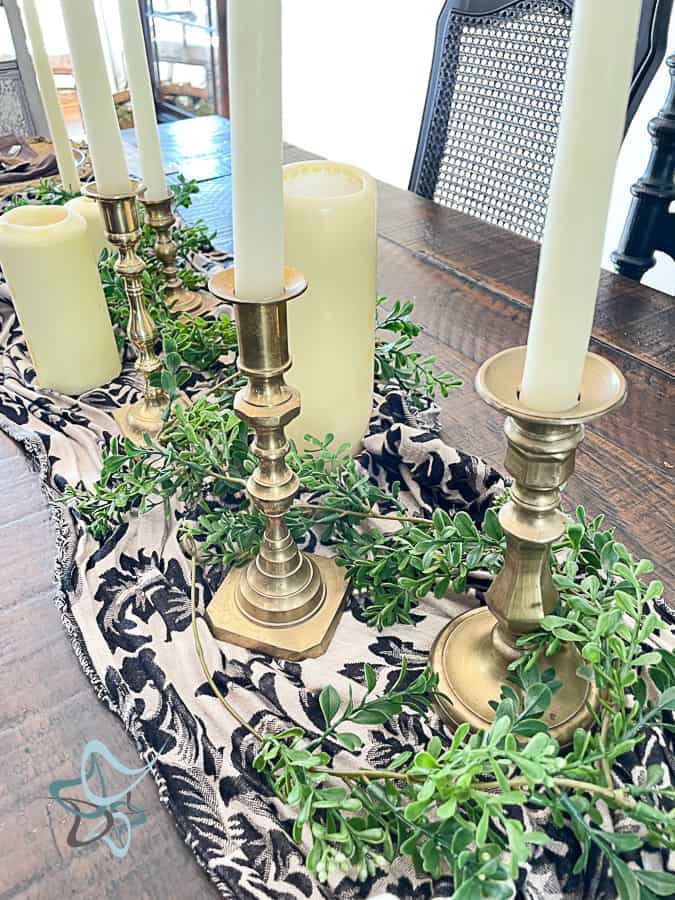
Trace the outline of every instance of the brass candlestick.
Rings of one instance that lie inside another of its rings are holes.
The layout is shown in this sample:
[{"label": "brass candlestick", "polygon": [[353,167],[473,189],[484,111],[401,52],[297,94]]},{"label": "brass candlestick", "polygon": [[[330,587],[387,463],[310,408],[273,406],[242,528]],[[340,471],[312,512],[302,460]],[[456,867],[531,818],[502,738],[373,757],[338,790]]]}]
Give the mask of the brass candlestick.
[{"label": "brass candlestick", "polygon": [[299,486],[298,478],[288,467],[285,460],[289,447],[284,428],[300,411],[299,392],[285,383],[284,374],[291,366],[288,342],[286,303],[304,293],[307,286],[301,274],[287,267],[285,273],[285,290],[281,296],[257,301],[240,299],[234,293],[234,269],[229,269],[214,275],[209,284],[210,291],[222,300],[234,304],[239,344],[239,370],[248,377],[248,384],[236,394],[234,406],[236,413],[256,431],[253,450],[260,463],[246,484],[249,495],[268,523],[259,553],[246,569],[231,569],[209,605],[206,615],[212,631],[218,639],[292,660],[318,656],[325,652],[339,620],[346,588],[344,575],[333,560],[302,553],[293,540],[284,520]]},{"label": "brass candlestick", "polygon": [[178,274],[178,269],[176,264],[177,246],[171,235],[175,224],[175,217],[172,207],[174,195],[171,191],[165,199],[151,201],[144,198],[145,188],[141,188],[139,195],[146,214],[146,223],[158,234],[154,249],[165,276],[165,300],[173,311],[196,316],[209,308],[203,294],[184,287]]},{"label": "brass candlestick", "polygon": [[[550,545],[564,534],[567,520],[560,509],[561,489],[573,473],[576,449],[584,436],[584,425],[623,404],[627,390],[623,376],[613,364],[595,354],[588,352],[578,405],[563,413],[542,413],[526,407],[518,397],[526,347],[518,347],[501,352],[485,362],[476,376],[476,388],[480,396],[490,405],[507,414],[505,429],[508,445],[505,465],[514,480],[510,501],[500,509],[499,518],[506,535],[505,563],[487,593],[487,607],[469,611],[450,622],[440,633],[431,651],[431,663],[440,678],[439,689],[452,700],[438,699],[440,716],[455,725],[467,721],[475,731],[489,726],[495,715],[488,702],[499,699],[501,686],[508,681],[507,666],[521,654],[516,638],[536,629],[544,616],[553,613],[559,601],[550,568]],[[554,695],[546,722],[562,745],[570,742],[576,729],[589,724],[598,699],[595,687],[575,673],[583,661],[571,644],[541,663],[544,668],[553,667],[564,688]]]},{"label": "brass candlestick", "polygon": [[157,332],[153,321],[145,305],[141,277],[146,265],[136,252],[136,245],[141,235],[137,206],[138,184],[133,183],[130,192],[112,196],[105,196],[99,193],[96,184],[85,185],[83,193],[98,202],[102,213],[107,240],[118,249],[119,255],[115,265],[115,271],[122,276],[129,305],[128,336],[137,353],[136,369],[141,372],[144,380],[143,395],[141,400],[116,410],[113,415],[122,433],[136,444],[144,444],[144,433],[156,438],[165,423],[163,417],[169,400],[162,389],[150,384],[151,375],[162,368],[162,364],[155,351]]}]

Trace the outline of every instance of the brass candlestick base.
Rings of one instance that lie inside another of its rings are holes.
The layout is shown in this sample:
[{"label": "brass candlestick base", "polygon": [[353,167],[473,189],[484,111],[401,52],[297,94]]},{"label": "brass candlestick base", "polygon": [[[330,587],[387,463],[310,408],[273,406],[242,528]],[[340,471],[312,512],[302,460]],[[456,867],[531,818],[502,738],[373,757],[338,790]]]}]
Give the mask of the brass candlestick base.
[{"label": "brass candlestick base", "polygon": [[[563,413],[540,413],[521,404],[518,391],[524,364],[525,346],[502,351],[484,363],[476,377],[476,390],[486,402],[507,414],[505,429],[508,445],[505,467],[514,479],[510,502],[500,509],[499,519],[507,538],[504,565],[487,593],[487,609],[472,610],[449,623],[438,636],[431,652],[431,664],[439,676],[439,688],[452,702],[438,698],[440,716],[455,725],[466,722],[475,730],[487,727],[495,717],[489,701],[499,699],[501,687],[508,679],[508,665],[521,654],[516,638],[536,629],[544,616],[553,613],[559,601],[550,571],[550,547],[565,532],[566,520],[560,509],[560,490],[573,473],[576,449],[583,438],[584,424],[620,406],[626,397],[625,379],[613,364],[590,352],[587,356],[578,405]],[[566,646],[561,652],[541,662],[543,668],[553,667],[564,688],[555,694],[546,721],[561,745],[570,743],[577,728],[589,725],[598,699],[595,687],[575,674],[582,661],[573,646]]]},{"label": "brass candlestick base", "polygon": [[144,444],[144,433],[156,438],[165,423],[163,418],[168,400],[162,388],[151,385],[150,380],[153,374],[161,368],[162,364],[155,351],[157,332],[153,321],[145,306],[141,277],[146,265],[134,249],[141,235],[136,201],[138,192],[138,185],[132,182],[132,188],[128,193],[112,196],[105,196],[99,193],[96,184],[88,184],[83,189],[83,193],[98,202],[102,213],[107,240],[118,249],[119,255],[114,270],[122,276],[129,305],[128,336],[137,353],[136,368],[144,378],[143,398],[135,403],[116,410],[113,415],[122,433],[136,444]]},{"label": "brass candlestick base", "polygon": [[291,366],[288,344],[286,303],[306,291],[306,281],[297,271],[286,268],[283,296],[259,301],[246,300],[234,296],[234,269],[222,271],[210,279],[209,288],[219,299],[234,304],[239,344],[239,368],[248,378],[248,384],[236,394],[234,409],[255,431],[253,450],[260,463],[247,482],[248,493],[268,522],[259,554],[245,569],[231,570],[209,605],[207,615],[211,630],[218,639],[287,659],[295,660],[319,656],[325,652],[339,620],[346,588],[344,574],[332,560],[302,553],[293,540],[284,520],[299,486],[298,478],[288,467],[285,460],[289,447],[284,428],[301,411],[298,391],[284,383],[284,374]]},{"label": "brass candlestick base", "polygon": [[143,196],[145,188],[140,191],[140,198],[146,213],[146,223],[158,234],[154,250],[161,264],[165,279],[165,295],[166,301],[173,311],[194,316],[199,315],[210,308],[205,294],[184,288],[179,276],[176,263],[177,246],[172,236],[172,231],[175,224],[175,216],[172,209],[174,195],[171,191],[166,199],[151,201]]}]

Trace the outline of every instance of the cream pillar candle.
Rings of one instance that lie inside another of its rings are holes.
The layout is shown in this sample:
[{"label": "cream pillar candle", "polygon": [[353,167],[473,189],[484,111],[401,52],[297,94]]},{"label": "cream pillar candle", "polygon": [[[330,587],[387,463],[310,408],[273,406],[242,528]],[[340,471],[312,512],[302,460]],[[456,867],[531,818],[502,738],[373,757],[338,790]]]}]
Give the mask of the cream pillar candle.
[{"label": "cream pillar candle", "polygon": [[113,246],[106,240],[103,220],[98,203],[91,198],[83,196],[79,196],[66,202],[65,206],[73,210],[84,218],[87,228],[87,232],[93,257],[97,263],[101,252],[104,248],[113,251]]},{"label": "cream pillar candle", "polygon": [[15,208],[0,217],[0,260],[30,352],[40,386],[75,396],[107,383],[120,374],[120,360],[96,264],[93,260],[85,221],[80,215],[64,206],[26,205]]},{"label": "cream pillar candle", "polygon": [[539,411],[564,411],[576,404],[592,326],[614,171],[623,134],[641,4],[640,0],[576,0],[557,150],[553,174],[521,390],[521,401]]},{"label": "cream pillar candle", "polygon": [[228,0],[228,37],[233,209],[233,233],[235,264],[235,293],[242,298],[260,299],[281,295],[283,288],[283,208],[281,98],[281,0]]},{"label": "cream pillar candle", "polygon": [[68,135],[62,110],[59,103],[54,79],[47,53],[37,11],[34,0],[23,0],[23,11],[26,30],[30,41],[31,53],[42,100],[49,127],[51,141],[53,145],[63,186],[69,191],[77,193],[80,189],[80,182],[73,156],[71,143]]},{"label": "cream pillar candle", "polygon": [[139,151],[142,179],[146,188],[145,199],[152,201],[165,199],[168,195],[156,118],[156,113],[142,29],[138,0],[118,0],[127,75],[132,105],[135,129]]},{"label": "cream pillar candle", "polygon": [[101,193],[110,196],[127,192],[130,187],[126,161],[106,69],[93,0],[61,0],[63,14],[81,108],[97,186]]},{"label": "cream pillar candle", "polygon": [[373,386],[376,283],[376,187],[372,178],[357,168],[332,162],[308,161],[284,166],[285,240],[286,264],[302,270],[310,287],[304,296],[288,304],[289,336],[293,364],[287,380],[301,391],[301,415],[287,427],[287,434],[302,448],[306,432],[321,439],[328,432],[335,434],[335,446],[347,442],[353,452],[358,452],[371,415]]}]

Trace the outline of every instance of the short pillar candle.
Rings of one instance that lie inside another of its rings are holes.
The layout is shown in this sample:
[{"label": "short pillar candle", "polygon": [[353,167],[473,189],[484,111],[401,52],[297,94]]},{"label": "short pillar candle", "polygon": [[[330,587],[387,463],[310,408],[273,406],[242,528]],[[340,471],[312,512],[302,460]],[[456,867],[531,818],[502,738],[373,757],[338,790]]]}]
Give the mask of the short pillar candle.
[{"label": "short pillar candle", "polygon": [[119,375],[121,364],[96,264],[93,258],[85,220],[76,212],[63,206],[27,205],[17,207],[0,216],[0,260],[29,349],[40,387],[52,389],[68,395],[76,395],[108,383]]}]

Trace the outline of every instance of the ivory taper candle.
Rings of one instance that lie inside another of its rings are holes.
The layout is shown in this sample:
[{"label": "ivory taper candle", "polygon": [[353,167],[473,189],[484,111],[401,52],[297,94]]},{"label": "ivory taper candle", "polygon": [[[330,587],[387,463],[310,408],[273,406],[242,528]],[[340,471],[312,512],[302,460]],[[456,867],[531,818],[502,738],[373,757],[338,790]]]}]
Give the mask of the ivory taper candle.
[{"label": "ivory taper candle", "polygon": [[279,296],[283,291],[283,208],[281,94],[281,0],[228,0],[228,37],[233,209],[233,237],[235,261],[235,294],[246,299],[261,299]]},{"label": "ivory taper candle", "polygon": [[101,252],[104,248],[114,250],[113,246],[106,240],[103,220],[99,205],[96,201],[91,198],[83,196],[79,196],[66,202],[65,206],[73,210],[83,217],[86,223],[88,236],[93,258],[97,263]]},{"label": "ivory taper candle", "polygon": [[81,109],[95,177],[99,192],[107,196],[112,196],[130,191],[130,184],[121,137],[104,59],[100,35],[93,0],[61,0],[63,14]]},{"label": "ivory taper candle", "polygon": [[64,206],[24,205],[11,210],[0,217],[0,260],[29,349],[39,385],[65,394],[76,395],[110,382],[120,373],[120,360],[96,264],[92,255],[85,221],[77,212]]},{"label": "ivory taper candle", "polygon": [[376,185],[371,177],[356,167],[325,161],[307,161],[284,166],[285,242],[286,263],[302,271],[310,286],[304,296],[288,305],[289,339],[293,364],[287,380],[301,391],[301,414],[287,426],[287,434],[302,448],[306,432],[321,439],[328,433],[335,434],[335,446],[347,442],[353,452],[358,452],[371,415],[373,383],[376,282]]},{"label": "ivory taper candle", "polygon": [[163,200],[168,196],[168,191],[161,152],[155,107],[144,41],[138,0],[118,0],[126,68],[133,112],[134,124],[138,144],[142,179],[147,190],[143,198],[150,201]]},{"label": "ivory taper candle", "polygon": [[592,326],[615,166],[623,134],[632,73],[641,0],[576,0],[558,140],[520,397],[533,410],[560,412],[576,405]]},{"label": "ivory taper candle", "polygon": [[77,193],[80,189],[80,182],[73,156],[71,143],[69,139],[63,114],[58,98],[54,79],[47,53],[37,11],[34,0],[23,0],[23,11],[26,30],[29,38],[34,66],[42,100],[49,127],[51,141],[54,149],[63,187],[69,191]]}]

